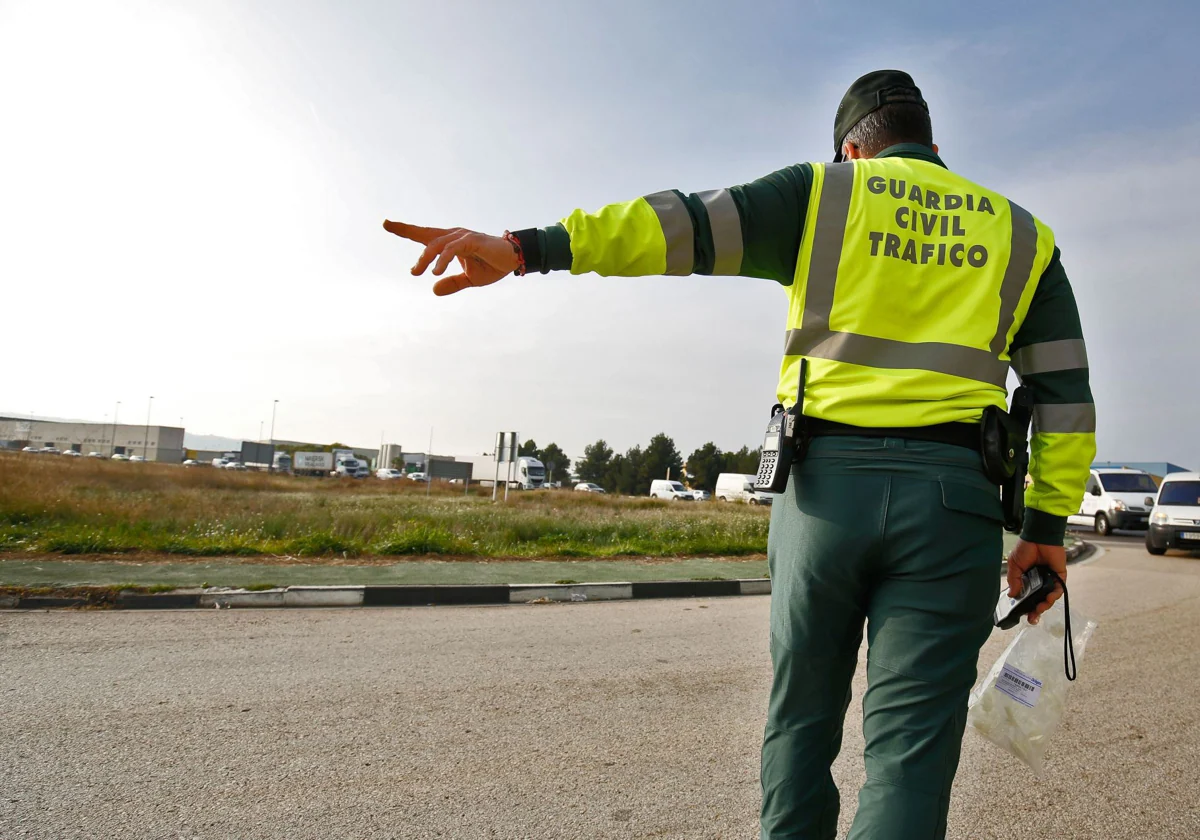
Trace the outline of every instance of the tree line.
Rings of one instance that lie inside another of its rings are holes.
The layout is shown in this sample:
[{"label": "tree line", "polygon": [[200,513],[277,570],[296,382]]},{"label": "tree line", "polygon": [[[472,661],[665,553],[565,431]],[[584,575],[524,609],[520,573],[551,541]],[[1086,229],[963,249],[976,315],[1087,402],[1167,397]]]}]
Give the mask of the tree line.
[{"label": "tree line", "polygon": [[628,495],[647,495],[653,480],[670,478],[682,481],[691,488],[713,491],[719,474],[726,472],[752,474],[757,472],[760,451],[745,446],[734,452],[725,452],[709,441],[689,455],[685,463],[672,438],[660,432],[644,448],[637,444],[624,453],[617,453],[602,439],[584,448],[584,457],[575,463],[580,480],[598,484],[610,492]]}]

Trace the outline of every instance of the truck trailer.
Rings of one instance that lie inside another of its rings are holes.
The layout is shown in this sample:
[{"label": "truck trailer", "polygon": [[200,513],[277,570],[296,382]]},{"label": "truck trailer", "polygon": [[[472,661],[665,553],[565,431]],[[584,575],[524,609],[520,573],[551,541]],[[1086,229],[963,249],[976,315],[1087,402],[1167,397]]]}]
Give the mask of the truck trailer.
[{"label": "truck trailer", "polygon": [[292,459],[292,470],[296,475],[317,476],[328,476],[334,468],[334,455],[328,452],[294,451]]}]

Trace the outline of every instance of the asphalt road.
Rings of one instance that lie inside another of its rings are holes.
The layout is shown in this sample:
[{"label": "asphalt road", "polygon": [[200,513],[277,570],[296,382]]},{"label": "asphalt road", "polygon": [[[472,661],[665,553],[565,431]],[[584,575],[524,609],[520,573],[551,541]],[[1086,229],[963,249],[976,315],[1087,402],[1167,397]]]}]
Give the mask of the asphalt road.
[{"label": "asphalt road", "polygon": [[[708,600],[421,609],[249,611],[0,613],[0,837],[6,838],[484,838],[754,838],[756,834],[758,752],[769,674],[766,651],[767,597]],[[1069,714],[1048,755],[1048,779],[1040,784],[1020,763],[968,732],[948,836],[973,840],[1040,838],[1200,838],[1200,557],[1149,558],[1136,537],[1107,539],[1103,556],[1070,572],[1072,607],[1101,621],[1072,690]],[[835,774],[850,809],[862,775],[856,699]],[[981,654],[984,670],[998,656],[1008,637],[997,632]]]}]

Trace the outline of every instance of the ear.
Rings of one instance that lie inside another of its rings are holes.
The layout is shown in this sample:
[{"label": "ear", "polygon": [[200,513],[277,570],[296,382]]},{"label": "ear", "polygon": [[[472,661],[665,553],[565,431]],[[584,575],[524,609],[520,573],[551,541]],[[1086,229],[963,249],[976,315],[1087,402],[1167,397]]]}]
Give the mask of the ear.
[{"label": "ear", "polygon": [[937,144],[932,144],[932,148],[935,154],[939,154],[939,148]]}]

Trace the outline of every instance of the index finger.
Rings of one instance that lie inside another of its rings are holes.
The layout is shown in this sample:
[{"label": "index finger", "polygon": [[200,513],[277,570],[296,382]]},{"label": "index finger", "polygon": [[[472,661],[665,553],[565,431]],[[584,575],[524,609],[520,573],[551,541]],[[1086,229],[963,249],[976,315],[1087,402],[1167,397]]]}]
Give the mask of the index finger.
[{"label": "index finger", "polygon": [[423,244],[427,244],[433,240],[448,233],[450,229],[443,229],[418,226],[395,221],[385,220],[383,224],[384,229],[393,234],[409,240]]}]

